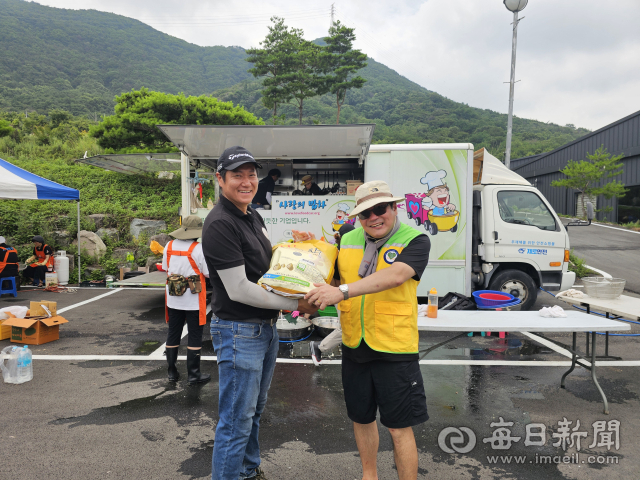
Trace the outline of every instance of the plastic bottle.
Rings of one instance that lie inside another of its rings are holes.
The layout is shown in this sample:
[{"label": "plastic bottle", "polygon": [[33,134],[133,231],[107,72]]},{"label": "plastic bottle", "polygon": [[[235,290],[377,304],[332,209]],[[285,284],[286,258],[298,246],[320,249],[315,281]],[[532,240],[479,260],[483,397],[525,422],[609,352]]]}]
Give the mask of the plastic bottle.
[{"label": "plastic bottle", "polygon": [[18,350],[17,361],[17,379],[15,383],[19,384],[27,382],[32,380],[33,376],[32,353],[26,344],[22,349]]},{"label": "plastic bottle", "polygon": [[16,383],[17,379],[17,370],[18,348],[15,346],[8,346],[2,350],[1,355],[0,369],[2,372],[5,383]]},{"label": "plastic bottle", "polygon": [[438,306],[438,299],[437,290],[433,287],[428,294],[428,299],[427,318],[437,318]]}]

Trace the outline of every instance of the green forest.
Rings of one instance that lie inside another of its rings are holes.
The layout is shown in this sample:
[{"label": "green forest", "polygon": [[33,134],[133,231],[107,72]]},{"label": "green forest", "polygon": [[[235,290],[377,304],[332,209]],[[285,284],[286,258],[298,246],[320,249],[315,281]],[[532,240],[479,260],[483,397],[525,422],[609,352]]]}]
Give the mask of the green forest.
[{"label": "green forest", "polygon": [[[242,47],[200,47],[160,32],[136,20],[113,14],[89,10],[64,10],[18,0],[0,0],[0,29],[3,33],[3,47],[0,51],[0,109],[7,111],[33,111],[44,114],[57,108],[95,119],[114,113],[115,96],[144,87],[154,91],[176,94],[182,92],[186,95],[212,95],[225,102],[230,101],[271,123],[271,113],[261,102],[261,79],[256,79],[247,71],[252,68]],[[455,102],[418,85],[371,58],[367,58],[367,67],[357,72],[367,81],[362,88],[349,90],[341,110],[340,123],[376,123],[374,143],[432,143],[458,142],[473,143],[476,148],[485,147],[498,158],[504,157],[507,115]],[[548,151],[584,135],[588,130],[515,117],[514,124],[512,159]],[[335,123],[336,113],[335,96],[330,94],[305,100],[303,123]],[[285,114],[284,124],[295,124],[299,120],[296,106],[289,104],[279,107],[278,114]]]}]

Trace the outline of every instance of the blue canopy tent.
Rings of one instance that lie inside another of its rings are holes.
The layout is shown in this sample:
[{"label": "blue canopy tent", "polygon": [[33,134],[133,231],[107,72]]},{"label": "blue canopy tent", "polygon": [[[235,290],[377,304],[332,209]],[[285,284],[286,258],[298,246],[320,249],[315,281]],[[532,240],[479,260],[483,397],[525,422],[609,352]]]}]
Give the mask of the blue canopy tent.
[{"label": "blue canopy tent", "polygon": [[[0,158],[0,199],[13,199],[62,200],[77,201],[78,229],[78,247],[80,246],[80,240],[79,236],[80,228],[80,196],[78,190],[64,186],[38,176],[20,168]],[[78,248],[78,283],[81,281],[80,254],[80,248]]]}]

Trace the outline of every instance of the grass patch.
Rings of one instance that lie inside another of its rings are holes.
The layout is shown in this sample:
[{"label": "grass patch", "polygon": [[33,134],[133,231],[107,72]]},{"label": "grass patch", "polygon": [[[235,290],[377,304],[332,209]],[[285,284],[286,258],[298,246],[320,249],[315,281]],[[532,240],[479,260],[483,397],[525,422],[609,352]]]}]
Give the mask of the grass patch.
[{"label": "grass patch", "polygon": [[575,255],[571,249],[570,256],[570,261],[568,267],[569,271],[575,272],[577,277],[580,278],[587,276],[598,275],[587,267],[585,260]]}]

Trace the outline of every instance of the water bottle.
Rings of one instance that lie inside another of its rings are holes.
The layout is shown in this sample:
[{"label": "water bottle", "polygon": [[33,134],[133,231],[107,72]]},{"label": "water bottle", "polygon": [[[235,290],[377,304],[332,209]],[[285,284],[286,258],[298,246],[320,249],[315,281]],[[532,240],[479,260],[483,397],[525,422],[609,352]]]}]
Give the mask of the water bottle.
[{"label": "water bottle", "polygon": [[22,349],[18,350],[17,361],[17,381],[14,383],[20,384],[32,380],[33,376],[32,353],[26,344]]},{"label": "water bottle", "polygon": [[438,306],[438,299],[437,290],[433,287],[428,294],[428,300],[427,317],[432,318],[437,318]]},{"label": "water bottle", "polygon": [[[0,358],[0,369],[2,372],[5,383],[16,383],[17,379],[17,368],[18,348],[15,346],[8,346],[1,351]],[[7,361],[5,366],[5,360]]]}]

